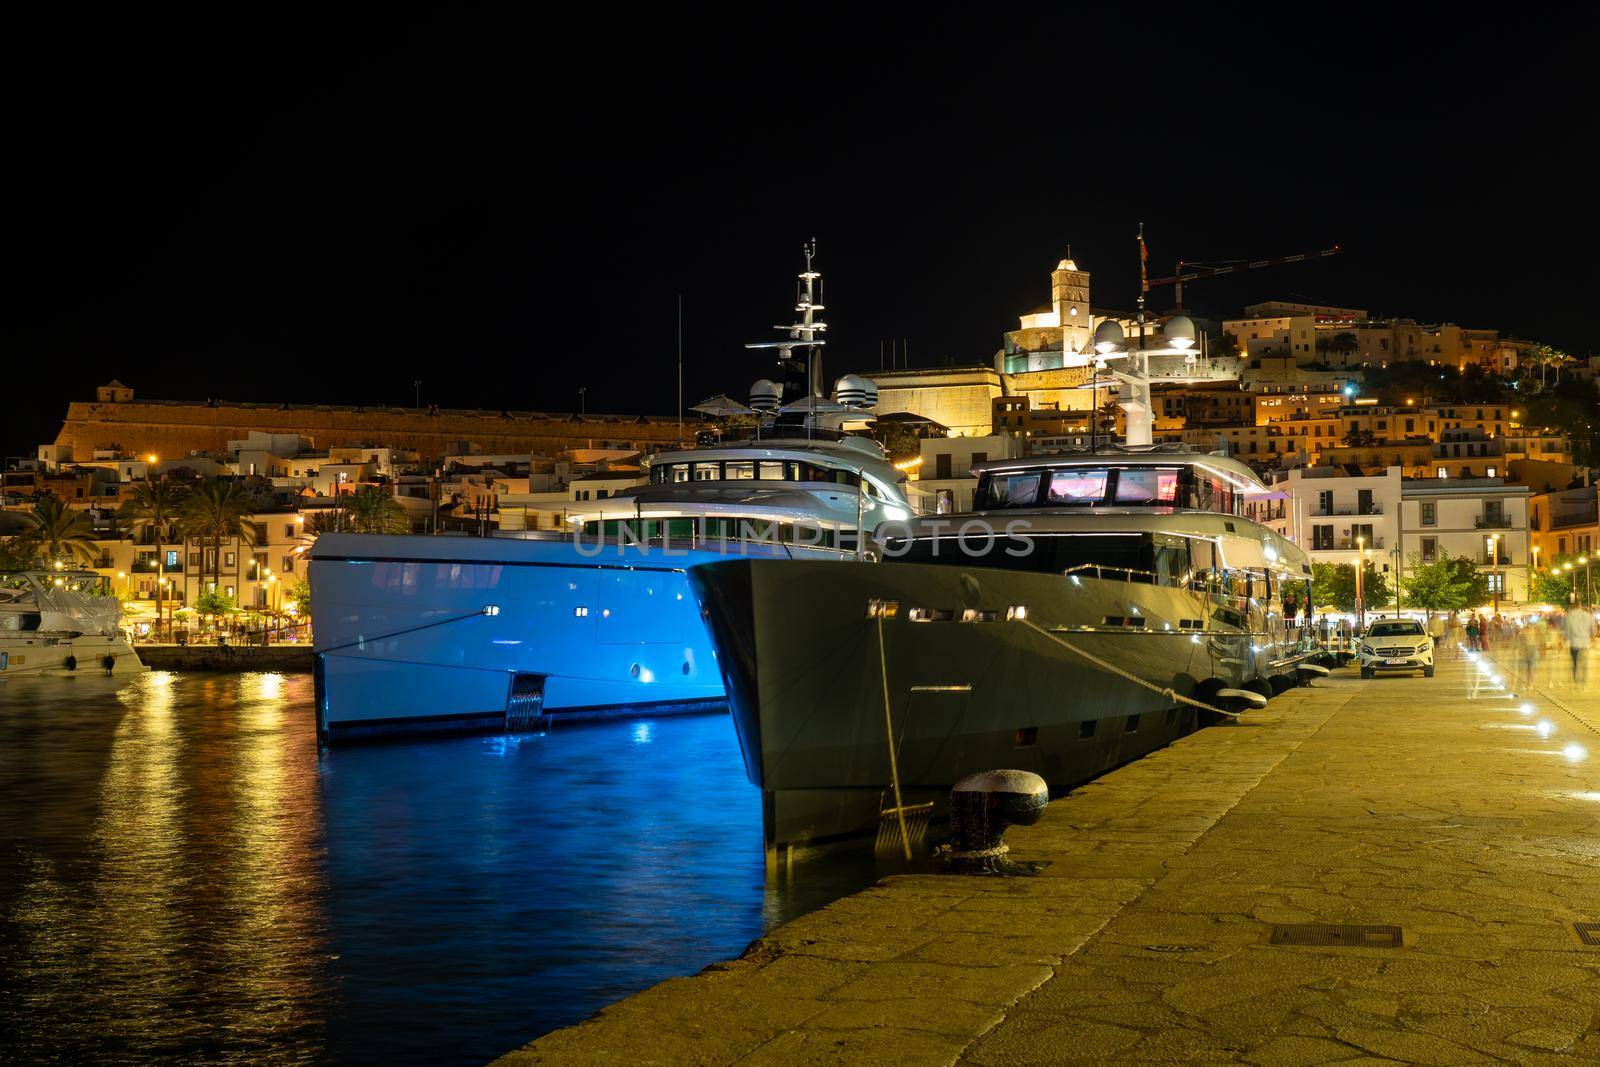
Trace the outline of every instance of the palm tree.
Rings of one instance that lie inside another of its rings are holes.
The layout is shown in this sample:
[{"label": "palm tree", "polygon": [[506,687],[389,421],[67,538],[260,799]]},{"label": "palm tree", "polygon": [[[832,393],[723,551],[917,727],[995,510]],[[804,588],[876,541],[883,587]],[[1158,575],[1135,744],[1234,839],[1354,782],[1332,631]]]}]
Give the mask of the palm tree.
[{"label": "palm tree", "polygon": [[157,575],[156,602],[158,630],[165,623],[164,608],[165,570],[164,543],[170,539],[173,527],[181,518],[184,489],[166,480],[157,480],[147,476],[143,481],[135,484],[131,496],[122,506],[121,515],[137,536],[149,536],[154,543]]},{"label": "palm tree", "polygon": [[254,508],[249,496],[235,481],[213,478],[199,484],[182,502],[180,524],[186,539],[193,537],[202,548],[201,585],[204,592],[204,550],[208,541],[212,552],[213,586],[221,583],[221,544],[225,540],[254,545],[256,528],[250,518]]},{"label": "palm tree", "polygon": [[91,523],[83,513],[70,509],[59,499],[51,494],[38,499],[31,511],[24,514],[28,527],[20,536],[25,546],[32,546],[36,554],[42,557],[46,563],[69,561],[92,564],[96,558],[95,539]]},{"label": "palm tree", "polygon": [[393,497],[375,486],[363,485],[354,492],[341,498],[341,505],[346,512],[348,528],[353,532],[368,533],[401,534],[409,532],[410,522],[403,509]]},{"label": "palm tree", "polygon": [[1545,370],[1550,367],[1555,367],[1555,384],[1559,386],[1561,368],[1568,358],[1567,354],[1552,346],[1544,344],[1534,344],[1527,352],[1528,361],[1539,367],[1541,389],[1545,383]]},{"label": "palm tree", "polygon": [[1348,356],[1360,350],[1360,341],[1354,333],[1346,331],[1339,333],[1333,337],[1328,346],[1330,351],[1343,357],[1341,364],[1348,366]]}]

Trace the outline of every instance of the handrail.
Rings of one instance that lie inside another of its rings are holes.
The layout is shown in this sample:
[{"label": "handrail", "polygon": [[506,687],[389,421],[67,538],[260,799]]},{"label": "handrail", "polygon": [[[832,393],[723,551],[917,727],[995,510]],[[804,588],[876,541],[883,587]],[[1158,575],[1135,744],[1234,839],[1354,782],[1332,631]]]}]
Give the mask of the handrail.
[{"label": "handrail", "polygon": [[[1118,571],[1126,575],[1141,575],[1149,579],[1149,584],[1156,584],[1156,580],[1159,576],[1154,572],[1133,568],[1093,563],[1082,563],[1066,569],[1062,572],[1063,576],[1071,576],[1077,573],[1094,569],[1096,578],[1103,578],[1102,571]],[[1131,581],[1133,578],[1125,577],[1124,581]]]}]

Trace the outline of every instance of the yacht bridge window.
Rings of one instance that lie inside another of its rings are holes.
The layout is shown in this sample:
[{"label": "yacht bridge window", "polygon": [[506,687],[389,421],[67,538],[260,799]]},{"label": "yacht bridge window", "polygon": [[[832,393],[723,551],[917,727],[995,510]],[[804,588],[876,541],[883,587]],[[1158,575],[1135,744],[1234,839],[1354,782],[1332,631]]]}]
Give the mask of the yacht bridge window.
[{"label": "yacht bridge window", "polygon": [[856,487],[862,479],[857,471],[792,460],[738,460],[716,461],[699,461],[656,464],[651,467],[650,482],[659,485],[696,481],[749,480],[803,482],[819,482]]},{"label": "yacht bridge window", "polygon": [[1177,507],[1239,515],[1244,499],[1225,478],[1193,466],[1153,467],[1090,467],[1074,465],[1053,469],[983,472],[974,499],[974,510],[998,510],[1016,508],[1096,507]]}]

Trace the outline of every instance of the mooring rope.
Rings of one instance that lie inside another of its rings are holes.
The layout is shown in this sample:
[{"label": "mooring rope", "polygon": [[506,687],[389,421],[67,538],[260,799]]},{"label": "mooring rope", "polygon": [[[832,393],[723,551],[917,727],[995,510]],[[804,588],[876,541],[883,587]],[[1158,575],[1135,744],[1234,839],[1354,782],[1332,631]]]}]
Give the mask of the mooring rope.
[{"label": "mooring rope", "polygon": [[1030,619],[1021,619],[1022,624],[1079,656],[1107,671],[1159,694],[1166,698],[1204,710],[1236,719],[1241,717],[1241,713],[1219,708],[1180,694],[1170,686],[1164,687],[1134,674],[1065,640],[1058,635],[1047,630]]},{"label": "mooring rope", "polygon": [[904,811],[898,767],[895,737],[892,721],[891,699],[888,682],[885,643],[881,611],[875,614],[882,687],[892,786],[894,795],[894,808],[901,836],[905,859],[910,862],[912,854]]}]

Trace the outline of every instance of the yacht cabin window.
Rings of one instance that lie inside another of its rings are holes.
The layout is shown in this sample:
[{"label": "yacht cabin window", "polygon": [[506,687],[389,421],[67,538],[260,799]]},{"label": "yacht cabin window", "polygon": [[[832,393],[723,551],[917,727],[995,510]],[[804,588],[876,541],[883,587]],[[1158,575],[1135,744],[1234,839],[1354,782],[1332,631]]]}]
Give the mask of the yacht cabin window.
[{"label": "yacht cabin window", "polygon": [[805,482],[820,482],[854,487],[861,483],[861,477],[857,471],[792,460],[770,461],[700,461],[652,465],[650,479],[652,484],[673,484],[694,481],[747,480]]},{"label": "yacht cabin window", "polygon": [[1049,470],[987,472],[981,475],[974,501],[975,510],[1050,507],[1178,507],[1238,515],[1244,499],[1225,479],[1196,467],[1092,467],[1072,466]]},{"label": "yacht cabin window", "polygon": [[1177,500],[1178,474],[1176,470],[1127,469],[1119,472],[1115,497],[1116,502],[1122,505],[1133,504],[1163,506],[1173,506]]},{"label": "yacht cabin window", "polygon": [[1053,506],[1095,506],[1105,502],[1109,471],[1105,469],[1072,468],[1064,471],[1052,471],[1049,478],[1046,502]]}]

